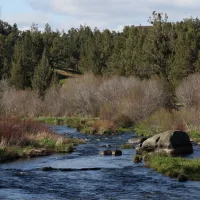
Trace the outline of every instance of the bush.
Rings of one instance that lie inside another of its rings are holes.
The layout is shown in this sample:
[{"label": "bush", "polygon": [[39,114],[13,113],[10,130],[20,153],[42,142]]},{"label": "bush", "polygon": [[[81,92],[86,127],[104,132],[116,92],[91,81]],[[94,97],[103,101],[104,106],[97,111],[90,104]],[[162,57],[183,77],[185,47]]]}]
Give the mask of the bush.
[{"label": "bush", "polygon": [[7,116],[31,117],[44,116],[53,117],[76,116],[99,117],[103,120],[108,121],[114,121],[121,126],[126,128],[133,125],[133,123],[137,122],[149,116],[156,110],[164,105],[165,105],[166,93],[165,95],[164,87],[161,81],[155,79],[142,81],[134,77],[124,78],[126,77],[115,77],[109,78],[101,77],[97,77],[91,74],[87,74],[77,78],[67,79],[62,86],[52,86],[46,93],[44,100],[39,99],[36,92],[31,90],[19,91],[5,84],[7,89],[0,91],[0,104],[2,108],[2,113]]},{"label": "bush", "polygon": [[174,111],[176,110],[170,111],[166,109],[162,108],[158,110],[149,117],[141,122],[137,124],[135,129],[137,134],[141,136],[152,136],[156,134],[164,132],[170,130],[178,130],[187,132],[189,129],[189,120],[191,115],[188,113],[183,112],[185,111]]},{"label": "bush", "polygon": [[48,126],[43,125],[38,122],[34,122],[29,120],[21,120],[17,118],[0,118],[0,131],[1,129],[0,136],[0,146],[2,147],[12,145],[22,146],[26,146],[30,144],[29,135],[34,134],[32,135],[37,134],[43,132],[45,132],[49,134],[53,134],[52,133],[47,127]]},{"label": "bush", "polygon": [[179,102],[183,104],[187,108],[195,107],[199,107],[200,105],[200,74],[194,74],[189,76],[183,80],[182,81],[176,91],[176,94]]}]

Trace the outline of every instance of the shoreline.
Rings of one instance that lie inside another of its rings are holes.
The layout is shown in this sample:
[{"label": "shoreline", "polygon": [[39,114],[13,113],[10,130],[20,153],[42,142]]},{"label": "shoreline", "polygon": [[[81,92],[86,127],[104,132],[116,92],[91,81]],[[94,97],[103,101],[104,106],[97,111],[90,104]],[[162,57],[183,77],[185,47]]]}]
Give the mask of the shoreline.
[{"label": "shoreline", "polygon": [[111,121],[106,120],[102,120],[99,118],[82,117],[76,116],[78,117],[38,117],[33,119],[42,123],[60,126],[58,125],[67,126],[73,128],[77,128],[78,131],[85,134],[96,134],[100,135],[109,134],[118,134],[128,132],[135,132],[135,129],[133,125],[129,127],[125,127],[118,125],[118,124]]},{"label": "shoreline", "polygon": [[68,153],[73,152],[76,145],[84,143],[84,141],[80,139],[76,139],[68,138],[62,135],[55,133],[47,126],[39,122],[27,119],[28,120],[22,120],[18,118],[1,118],[0,121],[1,136],[0,145],[0,163],[15,160],[21,158],[28,158],[42,156],[50,155],[56,153]]}]

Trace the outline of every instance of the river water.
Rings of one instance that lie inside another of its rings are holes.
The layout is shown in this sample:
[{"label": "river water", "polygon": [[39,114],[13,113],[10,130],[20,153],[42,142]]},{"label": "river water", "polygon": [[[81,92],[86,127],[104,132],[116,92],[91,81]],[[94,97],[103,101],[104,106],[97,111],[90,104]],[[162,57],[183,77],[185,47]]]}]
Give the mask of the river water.
[{"label": "river water", "polygon": [[[98,155],[99,151],[107,149],[106,146],[111,145],[110,149],[119,149],[120,145],[126,143],[128,139],[134,137],[134,133],[127,133],[122,135],[108,136],[88,135],[80,134],[74,129],[61,126],[53,127],[57,133],[64,134],[71,137],[82,138],[87,140],[87,144],[79,145],[74,153],[70,154],[54,155],[32,159],[20,160],[4,164],[0,164],[0,199],[5,200],[81,200],[139,200],[150,199],[169,200],[167,199],[177,200],[200,199],[200,182],[194,182],[190,181],[182,183],[177,182],[177,179],[172,179],[159,174],[148,168],[144,168],[143,164],[133,164],[133,156],[135,153],[135,149],[126,150],[122,150],[123,155],[118,157],[110,156],[105,157]],[[44,172],[39,169],[42,167],[65,168],[72,168],[76,169],[85,168],[102,168],[102,170],[96,171],[73,171],[69,172],[53,171]],[[200,148],[194,145],[195,153],[189,157],[200,157]]]}]

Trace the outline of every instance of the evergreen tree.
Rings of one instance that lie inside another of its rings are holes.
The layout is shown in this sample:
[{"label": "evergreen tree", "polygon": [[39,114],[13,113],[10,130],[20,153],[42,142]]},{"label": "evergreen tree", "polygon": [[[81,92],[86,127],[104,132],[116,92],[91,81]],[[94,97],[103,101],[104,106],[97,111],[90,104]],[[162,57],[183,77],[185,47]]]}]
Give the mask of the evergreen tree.
[{"label": "evergreen tree", "polygon": [[40,98],[44,99],[45,93],[48,88],[51,84],[52,79],[53,75],[53,72],[49,62],[49,60],[47,56],[47,52],[45,48],[41,60],[38,66],[36,67],[33,80],[33,85],[34,89],[36,89]]},{"label": "evergreen tree", "polygon": [[[24,67],[23,62],[22,53],[19,48],[19,55],[18,59],[12,62],[11,80],[11,83],[18,89],[25,89],[25,85],[26,79],[24,71]],[[18,46],[14,47],[17,49],[18,49]],[[20,48],[20,44],[18,44],[19,46]]]}]

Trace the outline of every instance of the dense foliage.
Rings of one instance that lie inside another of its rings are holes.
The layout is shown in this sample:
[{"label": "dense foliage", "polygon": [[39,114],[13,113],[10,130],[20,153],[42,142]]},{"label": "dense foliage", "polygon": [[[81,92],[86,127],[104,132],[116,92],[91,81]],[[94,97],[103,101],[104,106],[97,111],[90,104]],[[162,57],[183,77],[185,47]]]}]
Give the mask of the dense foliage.
[{"label": "dense foliage", "polygon": [[[200,71],[200,19],[185,19],[180,22],[172,23],[167,21],[168,17],[154,11],[152,16],[149,20],[151,26],[145,27],[126,26],[122,32],[112,32],[107,29],[101,32],[96,27],[93,31],[89,26],[81,26],[77,29],[73,28],[66,32],[52,31],[50,26],[46,24],[44,32],[39,31],[37,25],[33,24],[30,30],[26,31],[20,31],[15,24],[12,26],[5,22],[0,21],[0,79],[10,79],[12,83],[17,89],[36,88],[39,90],[39,95],[42,96],[54,77],[54,69],[72,70],[75,72],[84,73],[89,71],[95,74],[108,76],[115,75],[129,76],[132,75],[142,78],[149,78],[153,76],[158,76],[164,80],[172,95],[174,95],[173,89],[179,82],[182,79],[190,74]],[[49,76],[44,78],[47,74]]]}]

